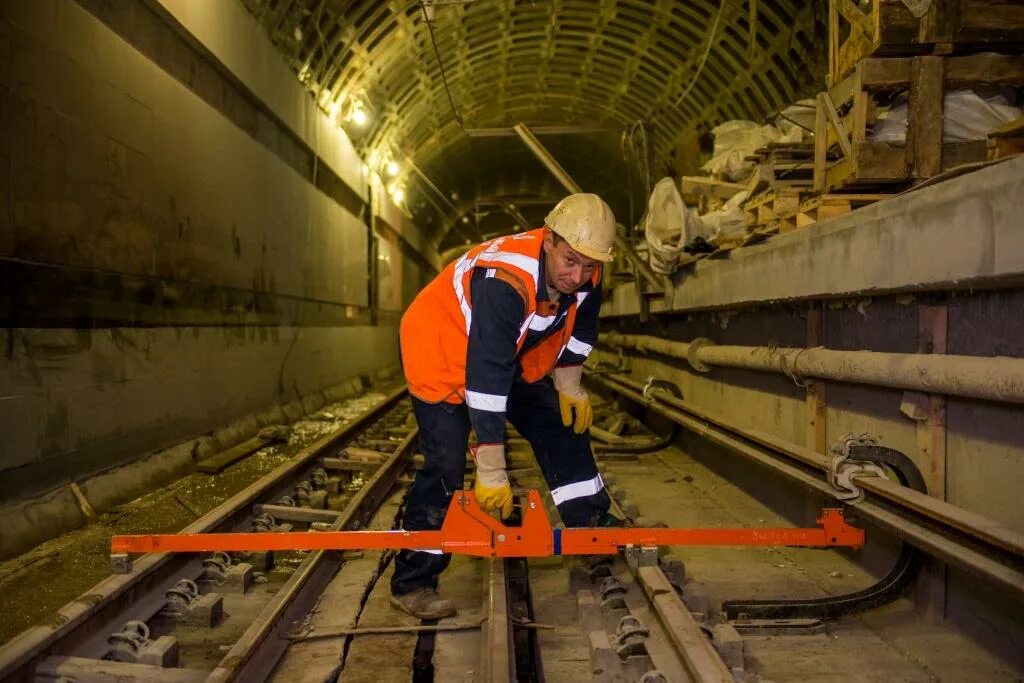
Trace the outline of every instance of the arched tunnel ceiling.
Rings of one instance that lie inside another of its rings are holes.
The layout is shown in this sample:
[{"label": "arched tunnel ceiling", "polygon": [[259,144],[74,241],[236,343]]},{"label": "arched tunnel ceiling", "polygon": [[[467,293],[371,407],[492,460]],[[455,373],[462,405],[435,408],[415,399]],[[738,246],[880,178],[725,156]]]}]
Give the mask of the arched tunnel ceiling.
[{"label": "arched tunnel ceiling", "polygon": [[336,101],[341,120],[358,101],[369,115],[365,127],[343,122],[363,158],[411,160],[447,198],[438,197],[406,162],[402,172],[409,210],[442,248],[516,225],[502,206],[514,202],[521,219],[535,226],[563,190],[514,135],[480,137],[481,129],[508,129],[518,122],[529,124],[579,184],[606,197],[622,223],[639,218],[644,200],[643,174],[656,178],[664,172],[679,141],[733,118],[761,119],[809,91],[821,79],[826,3],[794,0],[442,0],[426,1],[440,58],[449,87],[447,92],[420,1],[243,0],[326,110]]}]

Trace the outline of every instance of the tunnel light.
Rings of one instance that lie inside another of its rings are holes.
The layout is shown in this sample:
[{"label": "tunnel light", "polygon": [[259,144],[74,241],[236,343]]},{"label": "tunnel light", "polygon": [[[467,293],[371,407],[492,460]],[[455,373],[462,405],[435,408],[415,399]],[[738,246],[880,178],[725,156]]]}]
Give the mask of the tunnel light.
[{"label": "tunnel light", "polygon": [[353,107],[348,116],[348,120],[359,127],[365,126],[368,121],[368,115],[362,105],[357,103]]},{"label": "tunnel light", "polygon": [[405,192],[404,188],[396,183],[391,183],[387,188],[390,195],[395,204],[401,204],[405,197]]},{"label": "tunnel light", "polygon": [[341,102],[337,101],[332,102],[330,106],[328,111],[329,117],[331,121],[335,121],[340,111],[341,106]]},{"label": "tunnel light", "polygon": [[386,172],[389,177],[393,177],[397,176],[400,171],[400,167],[398,163],[394,161],[388,161],[385,168]]}]

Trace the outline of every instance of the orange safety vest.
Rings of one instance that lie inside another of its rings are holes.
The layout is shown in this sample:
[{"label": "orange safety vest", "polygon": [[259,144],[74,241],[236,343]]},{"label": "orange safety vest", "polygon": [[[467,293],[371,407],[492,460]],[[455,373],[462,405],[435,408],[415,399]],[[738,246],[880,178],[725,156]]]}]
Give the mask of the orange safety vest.
[{"label": "orange safety vest", "polygon": [[[522,378],[528,382],[537,382],[552,370],[571,337],[577,309],[590,292],[577,292],[566,314],[566,322],[560,333],[551,335],[525,352],[520,352],[532,322],[537,321],[535,329],[543,329],[542,315],[539,319],[536,299],[539,286],[544,286],[540,269],[540,260],[546,229],[541,228],[523,233],[496,238],[471,248],[465,255],[450,264],[418,294],[402,317],[400,329],[400,343],[404,371],[410,392],[419,399],[431,403],[463,403],[466,390],[466,358],[472,315],[471,281],[474,268],[494,269],[498,277],[512,285],[524,300],[526,310],[517,342],[517,358],[522,368]],[[600,282],[601,272],[599,267],[591,278],[594,287]]]}]

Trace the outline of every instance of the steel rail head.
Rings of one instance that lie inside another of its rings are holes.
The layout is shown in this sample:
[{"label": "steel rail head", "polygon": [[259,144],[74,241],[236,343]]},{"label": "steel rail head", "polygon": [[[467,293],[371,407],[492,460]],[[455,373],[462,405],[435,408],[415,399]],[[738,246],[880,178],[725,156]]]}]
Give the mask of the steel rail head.
[{"label": "steel rail head", "polygon": [[[316,596],[343,561],[342,554],[320,549],[309,555],[260,613],[238,641],[224,656],[210,675],[208,681],[250,680],[259,671],[270,671],[287,647],[288,640],[268,638],[272,632],[293,617],[297,618],[315,603]],[[363,526],[393,487],[404,466],[410,457],[418,436],[418,429],[414,428],[397,446],[388,459],[350,501],[343,512],[330,526],[330,531],[339,531]],[[263,647],[258,660],[255,654]]]},{"label": "steel rail head", "polygon": [[508,588],[504,559],[500,558],[491,558],[484,576],[484,590],[487,614],[481,646],[482,681],[490,683],[506,683],[515,679],[513,647],[512,624],[508,616]]}]

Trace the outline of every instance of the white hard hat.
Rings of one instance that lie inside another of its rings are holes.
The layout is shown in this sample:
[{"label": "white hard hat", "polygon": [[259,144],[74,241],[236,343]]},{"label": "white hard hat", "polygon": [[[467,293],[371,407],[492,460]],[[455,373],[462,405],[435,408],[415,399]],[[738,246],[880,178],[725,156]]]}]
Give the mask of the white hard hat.
[{"label": "white hard hat", "polygon": [[565,239],[571,248],[583,255],[604,262],[613,261],[612,250],[615,238],[616,224],[610,207],[597,195],[586,193],[576,193],[568,196],[559,202],[546,217],[545,224],[556,234]]}]

